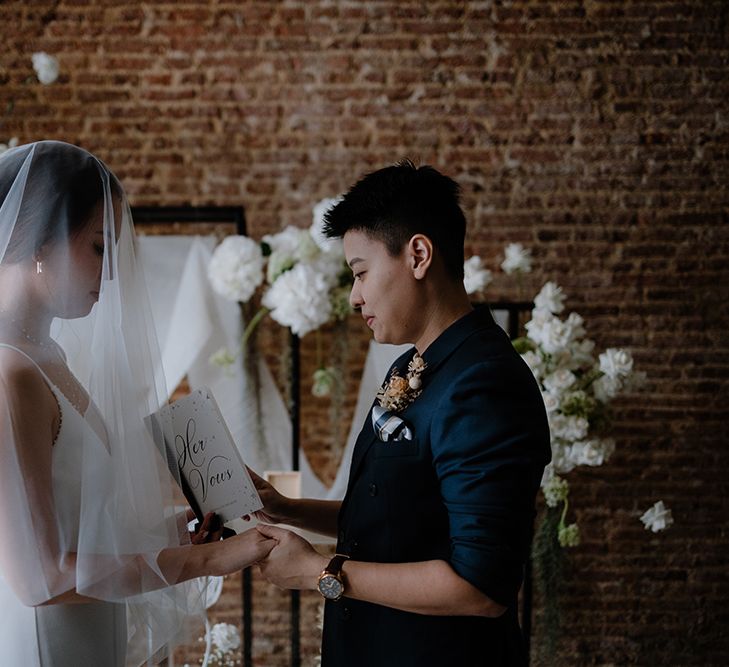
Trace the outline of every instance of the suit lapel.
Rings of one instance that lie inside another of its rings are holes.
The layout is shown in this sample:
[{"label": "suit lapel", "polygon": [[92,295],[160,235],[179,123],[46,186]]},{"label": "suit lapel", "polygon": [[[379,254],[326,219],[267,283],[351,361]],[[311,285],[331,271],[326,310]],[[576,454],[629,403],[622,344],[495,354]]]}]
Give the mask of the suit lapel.
[{"label": "suit lapel", "polygon": [[[496,326],[488,308],[480,307],[452,325],[424,352],[423,357],[428,365],[423,375],[423,381],[427,382],[429,377],[460,345],[467,337],[475,331],[487,327]],[[377,439],[371,420],[373,403],[367,414],[366,420],[355,444],[350,470],[347,491],[343,503],[347,502],[351,488],[359,473],[367,454]],[[407,367],[415,352],[414,347],[401,357],[395,366],[401,375],[405,375]]]}]

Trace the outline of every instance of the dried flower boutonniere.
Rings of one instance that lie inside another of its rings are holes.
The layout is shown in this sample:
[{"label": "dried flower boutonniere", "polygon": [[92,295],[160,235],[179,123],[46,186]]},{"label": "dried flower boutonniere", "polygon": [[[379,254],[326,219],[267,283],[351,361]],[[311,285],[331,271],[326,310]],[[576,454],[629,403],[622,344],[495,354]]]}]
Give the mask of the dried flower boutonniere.
[{"label": "dried flower boutonniere", "polygon": [[392,369],[389,380],[377,391],[377,399],[381,407],[392,412],[400,412],[406,408],[420,395],[422,383],[421,376],[427,365],[420,355],[416,352],[413,358],[409,363],[406,377],[400,376],[396,369]]}]

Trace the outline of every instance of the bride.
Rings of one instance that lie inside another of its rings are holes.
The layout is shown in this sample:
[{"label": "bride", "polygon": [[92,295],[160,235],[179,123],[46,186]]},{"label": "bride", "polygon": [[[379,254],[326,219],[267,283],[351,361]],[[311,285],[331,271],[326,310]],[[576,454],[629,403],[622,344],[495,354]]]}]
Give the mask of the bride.
[{"label": "bride", "polygon": [[[3,613],[0,636],[4,664],[16,666],[138,665],[163,658],[165,646],[190,630],[187,624],[205,609],[203,576],[230,573],[263,558],[275,543],[253,530],[223,541],[190,544],[184,512],[176,512],[174,481],[143,419],[166,402],[165,387],[142,273],[135,260],[135,237],[126,197],[117,179],[101,161],[82,149],[60,142],[44,141],[12,149],[0,156],[0,535],[0,603]],[[77,318],[83,318],[71,337],[76,351],[69,358],[54,339]]]}]

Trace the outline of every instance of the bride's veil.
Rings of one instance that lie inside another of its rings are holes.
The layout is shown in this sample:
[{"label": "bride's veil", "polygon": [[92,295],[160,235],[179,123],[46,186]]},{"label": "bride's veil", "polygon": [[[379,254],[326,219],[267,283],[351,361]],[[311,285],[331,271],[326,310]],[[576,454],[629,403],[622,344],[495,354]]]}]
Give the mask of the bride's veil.
[{"label": "bride's veil", "polygon": [[[83,596],[126,604],[129,636],[128,664],[140,664],[188,629],[185,622],[204,610],[203,581],[170,586],[180,572],[161,571],[156,558],[163,549],[189,543],[179,492],[162,454],[163,444],[154,441],[144,419],[168,400],[142,268],[136,260],[136,239],[127,199],[118,180],[105,164],[84,150],[61,142],[44,141],[13,149],[0,156],[0,334],[13,339],[42,368],[48,383],[61,393],[61,420],[52,454],[47,451],[48,423],[32,424],[32,405],[16,391],[0,409],[0,529],[6,537],[0,544],[0,568],[20,599],[27,605],[39,605],[74,589]],[[23,323],[54,315],[52,334],[64,352],[53,343],[34,340]],[[79,385],[63,371],[63,354]],[[0,362],[0,382],[8,383]]]}]

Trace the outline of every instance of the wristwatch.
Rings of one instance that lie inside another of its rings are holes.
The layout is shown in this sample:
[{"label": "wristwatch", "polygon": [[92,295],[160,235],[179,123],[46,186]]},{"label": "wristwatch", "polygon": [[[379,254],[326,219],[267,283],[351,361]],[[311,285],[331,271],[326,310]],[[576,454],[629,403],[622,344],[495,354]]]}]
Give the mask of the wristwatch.
[{"label": "wristwatch", "polygon": [[348,555],[336,554],[319,576],[317,586],[320,593],[326,600],[333,601],[339,600],[343,595],[345,587],[341,570],[345,561],[349,558]]}]

